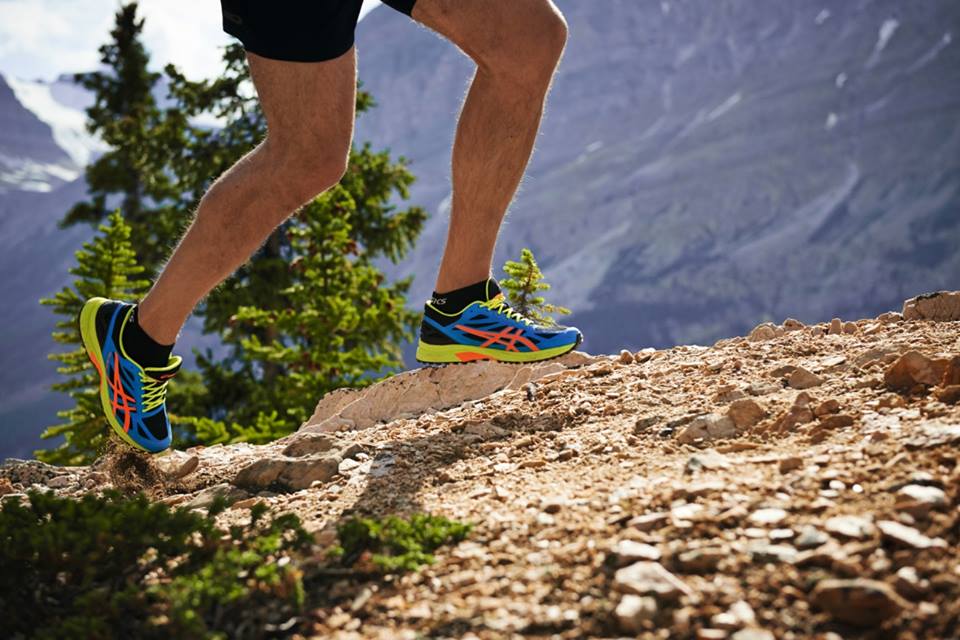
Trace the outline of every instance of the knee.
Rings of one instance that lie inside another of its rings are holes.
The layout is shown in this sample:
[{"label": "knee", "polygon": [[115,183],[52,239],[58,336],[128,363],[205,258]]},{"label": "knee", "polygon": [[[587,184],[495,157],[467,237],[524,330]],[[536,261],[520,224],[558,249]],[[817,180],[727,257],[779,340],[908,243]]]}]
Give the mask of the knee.
[{"label": "knee", "polygon": [[544,2],[513,30],[503,35],[504,40],[499,47],[494,48],[492,55],[476,61],[492,73],[520,82],[524,86],[545,89],[549,84],[562,56],[568,37],[568,27],[564,18],[551,2]]},{"label": "knee", "polygon": [[291,207],[298,207],[337,184],[344,175],[348,167],[349,145],[334,145],[335,151],[331,151],[329,141],[319,142],[315,145],[302,142],[274,146],[273,155],[277,158],[275,166],[279,174],[277,178],[283,189],[288,195]]}]

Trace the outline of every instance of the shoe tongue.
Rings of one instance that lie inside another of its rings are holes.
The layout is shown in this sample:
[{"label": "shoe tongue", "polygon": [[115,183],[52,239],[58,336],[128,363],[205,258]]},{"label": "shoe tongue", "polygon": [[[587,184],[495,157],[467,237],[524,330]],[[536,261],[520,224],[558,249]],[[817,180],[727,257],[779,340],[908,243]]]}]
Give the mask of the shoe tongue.
[{"label": "shoe tongue", "polygon": [[164,381],[174,376],[180,370],[182,363],[182,358],[179,356],[171,356],[166,367],[150,367],[144,368],[144,372],[150,377],[159,381]]},{"label": "shoe tongue", "polygon": [[486,301],[490,300],[501,294],[501,290],[496,280],[492,278],[488,278],[486,285]]}]

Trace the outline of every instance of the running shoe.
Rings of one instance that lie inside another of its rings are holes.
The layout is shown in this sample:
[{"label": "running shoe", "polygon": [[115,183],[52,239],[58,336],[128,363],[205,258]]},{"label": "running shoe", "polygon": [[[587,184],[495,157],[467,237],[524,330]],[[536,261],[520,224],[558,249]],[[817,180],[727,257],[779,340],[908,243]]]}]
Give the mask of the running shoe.
[{"label": "running shoe", "polygon": [[429,300],[425,306],[416,356],[417,361],[427,364],[453,363],[487,360],[517,363],[535,362],[558,357],[574,349],[582,340],[582,333],[574,327],[548,326],[538,324],[511,307],[493,279],[487,282],[486,299],[472,302],[457,313],[446,313],[440,310]]},{"label": "running shoe", "polygon": [[83,305],[79,318],[82,342],[99,375],[99,390],[102,407],[108,422],[116,434],[126,443],[136,448],[152,453],[163,451],[171,445],[172,435],[165,404],[167,383],[178,371],[182,362],[180,356],[172,356],[166,366],[144,368],[127,355],[122,344],[123,331],[135,305],[102,298],[92,298]]}]

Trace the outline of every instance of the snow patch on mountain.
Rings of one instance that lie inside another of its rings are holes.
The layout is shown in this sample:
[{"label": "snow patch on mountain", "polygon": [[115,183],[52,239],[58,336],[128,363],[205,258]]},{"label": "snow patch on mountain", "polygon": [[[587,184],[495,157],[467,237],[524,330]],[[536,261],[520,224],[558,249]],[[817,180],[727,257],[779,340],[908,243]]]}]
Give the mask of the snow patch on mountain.
[{"label": "snow patch on mountain", "polygon": [[86,116],[83,107],[75,102],[69,104],[63,99],[64,93],[59,86],[63,81],[46,82],[41,80],[26,80],[10,76],[4,76],[19,102],[51,128],[55,142],[69,155],[76,167],[72,179],[80,175],[80,168],[87,165],[94,155],[107,149],[102,141],[85,129]]}]

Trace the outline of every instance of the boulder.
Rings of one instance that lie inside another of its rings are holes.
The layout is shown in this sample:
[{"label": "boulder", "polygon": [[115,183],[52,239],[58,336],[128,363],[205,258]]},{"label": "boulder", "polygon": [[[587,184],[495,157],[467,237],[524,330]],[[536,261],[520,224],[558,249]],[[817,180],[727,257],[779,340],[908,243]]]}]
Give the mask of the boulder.
[{"label": "boulder", "polygon": [[898,391],[908,391],[918,384],[929,386],[934,386],[940,383],[948,369],[948,361],[940,359],[932,359],[912,349],[902,355],[885,370],[884,377],[884,384],[887,388]]},{"label": "boulder", "polygon": [[914,297],[904,302],[902,313],[903,319],[908,320],[955,321],[960,320],[960,291],[939,291]]}]

